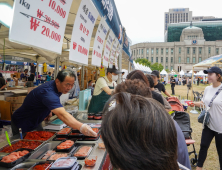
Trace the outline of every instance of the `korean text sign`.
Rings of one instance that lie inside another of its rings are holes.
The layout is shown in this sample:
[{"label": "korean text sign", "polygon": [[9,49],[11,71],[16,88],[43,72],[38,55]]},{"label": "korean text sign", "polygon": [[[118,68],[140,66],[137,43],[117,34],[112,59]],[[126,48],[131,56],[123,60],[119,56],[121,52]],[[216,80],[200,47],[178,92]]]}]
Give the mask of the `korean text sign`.
[{"label": "korean text sign", "polygon": [[74,61],[78,63],[80,63],[84,65],[88,65],[88,59],[90,43],[91,38],[94,27],[95,24],[98,16],[98,13],[91,2],[92,1],[86,0],[82,0],[78,10],[74,24],[71,41],[71,44],[69,56],[69,60]]},{"label": "korean text sign", "polygon": [[113,41],[113,40],[115,36],[112,31],[111,29],[108,35],[106,43],[104,48],[103,61],[103,66],[108,67],[109,59],[110,54]]},{"label": "korean text sign", "polygon": [[72,4],[72,0],[15,0],[14,5],[14,13],[12,25],[11,24],[9,37],[10,41],[14,41],[25,45],[43,49],[56,53],[61,54],[62,50],[62,46],[64,34],[71,4]]}]

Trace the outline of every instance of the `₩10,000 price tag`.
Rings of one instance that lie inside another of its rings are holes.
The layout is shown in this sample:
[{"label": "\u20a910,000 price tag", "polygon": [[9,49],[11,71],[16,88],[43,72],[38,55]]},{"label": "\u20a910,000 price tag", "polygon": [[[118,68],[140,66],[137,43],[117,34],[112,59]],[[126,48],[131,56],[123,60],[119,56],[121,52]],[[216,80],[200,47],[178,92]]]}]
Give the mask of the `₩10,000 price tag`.
[{"label": "\u20a910,000 price tag", "polygon": [[10,41],[14,41],[25,45],[43,49],[49,51],[56,53],[61,54],[62,50],[62,46],[65,29],[68,16],[72,1],[73,0],[15,0],[14,7],[14,12],[12,26],[11,24],[9,37]]}]

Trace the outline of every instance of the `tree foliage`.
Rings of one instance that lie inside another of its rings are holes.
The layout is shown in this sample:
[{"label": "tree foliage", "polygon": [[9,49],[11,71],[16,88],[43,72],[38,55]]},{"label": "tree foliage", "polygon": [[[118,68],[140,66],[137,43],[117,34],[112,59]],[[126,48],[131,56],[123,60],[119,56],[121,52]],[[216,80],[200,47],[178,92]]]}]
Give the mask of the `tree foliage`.
[{"label": "tree foliage", "polygon": [[163,66],[162,64],[158,63],[151,64],[151,62],[146,59],[139,59],[135,60],[135,62],[147,67],[151,67],[149,68],[153,71],[154,70],[162,71],[164,67]]}]

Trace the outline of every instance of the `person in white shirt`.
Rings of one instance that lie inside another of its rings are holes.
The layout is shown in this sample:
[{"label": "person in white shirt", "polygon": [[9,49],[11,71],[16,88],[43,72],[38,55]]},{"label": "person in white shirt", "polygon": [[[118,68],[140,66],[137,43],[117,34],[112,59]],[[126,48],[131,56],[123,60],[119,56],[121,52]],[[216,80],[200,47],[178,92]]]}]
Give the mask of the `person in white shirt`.
[{"label": "person in white shirt", "polygon": [[[202,170],[203,165],[205,160],[207,156],[207,152],[213,138],[215,137],[215,141],[218,154],[219,155],[220,169],[222,169],[222,92],[220,92],[213,101],[212,105],[209,111],[210,115],[210,120],[209,125],[205,126],[202,133],[201,142],[198,161],[197,168],[196,170]],[[212,85],[205,88],[204,95],[202,101],[200,102],[191,103],[191,107],[195,106],[200,107],[201,105],[205,105],[205,107],[209,107],[208,106],[218,89],[222,87],[221,80],[222,82],[222,72],[220,68],[216,67],[212,67],[208,70],[204,70],[204,74],[208,74],[208,79],[209,83],[212,83]]]},{"label": "person in white shirt", "polygon": [[109,99],[111,95],[114,91],[115,85],[116,87],[116,82],[118,78],[118,74],[121,74],[121,72],[116,69],[114,64],[113,67],[114,68],[109,68],[108,67],[106,76],[102,77],[99,78],[96,82],[96,83],[93,95],[88,109],[88,113],[92,113],[96,114],[100,112],[102,112],[103,108],[105,104]]}]

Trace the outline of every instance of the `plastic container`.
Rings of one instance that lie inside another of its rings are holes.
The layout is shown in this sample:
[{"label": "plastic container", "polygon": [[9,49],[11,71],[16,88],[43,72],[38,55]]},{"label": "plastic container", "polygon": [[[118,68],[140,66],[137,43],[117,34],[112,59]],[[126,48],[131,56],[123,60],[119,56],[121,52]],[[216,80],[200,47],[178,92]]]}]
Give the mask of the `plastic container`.
[{"label": "plastic container", "polygon": [[98,113],[94,115],[94,120],[102,120],[102,114],[100,113]]},{"label": "plastic container", "polygon": [[[88,157],[92,150],[94,145],[90,145],[89,143],[89,145],[85,144],[79,144],[78,148],[76,149],[72,155],[73,156],[78,158],[76,159],[86,159],[84,158]],[[81,150],[83,150],[86,146],[88,149],[88,151],[84,154],[83,155]]]},{"label": "plastic container", "polygon": [[77,158],[75,157],[62,157],[64,158],[60,158],[55,161],[52,165],[50,169],[53,170],[71,170],[73,166],[77,163],[76,160],[77,162]]},{"label": "plastic container", "polygon": [[88,113],[88,120],[93,120],[94,118],[94,113]]},{"label": "plastic container", "polygon": [[44,167],[44,170],[49,170],[52,165],[53,162],[51,161],[46,161],[42,162],[39,162],[34,164],[29,170],[38,170],[37,167],[41,168],[40,167],[43,169]]},{"label": "plastic container", "polygon": [[57,147],[61,144],[67,141],[66,139],[65,141],[63,141],[57,146],[56,147],[54,150],[57,152],[69,152],[75,147],[75,143],[73,140],[73,144],[70,148],[64,149],[58,149]]},{"label": "plastic container", "polygon": [[78,130],[71,130],[73,131],[69,134],[69,138],[82,138],[84,135]]},{"label": "plastic container", "polygon": [[[34,150],[30,149],[20,148],[22,149],[16,149],[18,150],[11,152],[14,153],[12,152],[16,152],[26,150],[30,152],[28,153],[15,161],[10,163],[1,162],[1,161],[3,158],[0,159],[0,166],[8,168],[11,168],[22,162],[30,156],[32,151]],[[12,153],[6,155],[7,156],[11,154]]]},{"label": "plastic container", "polygon": [[92,156],[87,157],[84,162],[85,162],[85,165],[91,167],[92,167],[96,164],[97,158],[98,157],[94,155],[90,155]]},{"label": "plastic container", "polygon": [[104,143],[98,143],[98,148],[101,149],[105,149],[105,147]]},{"label": "plastic container", "polygon": [[63,138],[55,137],[51,140],[56,141],[63,141],[69,139],[67,138]]},{"label": "plastic container", "polygon": [[56,135],[56,137],[63,138],[68,138],[68,136],[72,129],[70,128],[63,128],[63,129],[59,131]]},{"label": "plastic container", "polygon": [[84,136],[83,141],[97,141],[98,140],[100,136],[98,134],[98,136],[94,138],[95,137],[85,137]]},{"label": "plastic container", "polygon": [[60,158],[64,157],[68,157],[70,155],[68,153],[64,153],[60,152],[61,153],[58,152],[53,154],[46,160],[50,161],[54,161],[58,159],[56,159],[54,159],[54,156],[57,154],[59,156],[58,160]]}]

